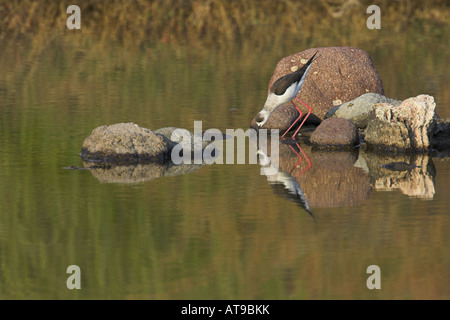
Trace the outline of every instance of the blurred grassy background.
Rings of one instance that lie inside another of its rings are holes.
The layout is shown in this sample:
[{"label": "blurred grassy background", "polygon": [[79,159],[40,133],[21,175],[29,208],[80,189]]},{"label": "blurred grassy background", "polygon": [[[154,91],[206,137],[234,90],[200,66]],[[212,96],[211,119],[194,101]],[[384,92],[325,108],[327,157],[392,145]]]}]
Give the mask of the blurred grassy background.
[{"label": "blurred grassy background", "polygon": [[[330,38],[365,35],[367,15],[366,8],[374,3],[381,8],[382,28],[394,27],[391,32],[403,32],[410,24],[435,32],[448,28],[450,19],[447,0],[430,0],[426,1],[414,0],[391,1],[385,0],[306,0],[302,1],[288,0],[226,0],[160,0],[146,1],[142,0],[128,1],[111,0],[107,1],[85,0],[77,2],[81,12],[82,34],[90,33],[103,39],[119,41],[128,45],[140,45],[148,41],[177,42],[197,41],[208,44],[232,40],[251,41],[253,45],[260,43],[273,43],[285,36],[294,34],[306,39],[322,34]],[[41,41],[47,38],[49,32],[57,33],[72,32],[66,29],[66,21],[69,15],[65,11],[71,3],[67,1],[53,1],[13,0],[4,2],[0,7],[0,38],[12,38],[31,37]]]},{"label": "blurred grassy background", "polygon": [[[270,0],[205,0],[103,1],[85,0],[78,3],[81,10],[81,30],[68,30],[66,26],[68,1],[49,1],[15,0],[4,1],[0,8],[0,47],[15,47],[13,53],[3,49],[4,60],[16,63],[0,64],[0,80],[6,87],[31,78],[44,60],[51,59],[61,72],[57,78],[45,73],[45,82],[54,82],[55,92],[68,92],[62,79],[71,80],[72,92],[83,92],[81,86],[90,81],[103,81],[114,82],[125,76],[133,83],[150,89],[157,85],[169,92],[176,89],[165,79],[170,67],[173,71],[181,65],[192,65],[192,70],[179,75],[186,80],[195,72],[195,79],[201,79],[206,72],[217,72],[225,80],[229,75],[231,63],[239,75],[234,81],[222,81],[201,85],[175,84],[180,96],[186,98],[204,97],[207,91],[223,92],[224,96],[217,97],[219,101],[231,103],[235,100],[244,99],[244,119],[252,119],[257,108],[249,103],[262,93],[251,89],[256,80],[255,86],[267,85],[276,62],[283,57],[310,47],[327,46],[355,46],[367,51],[371,56],[384,84],[386,95],[400,100],[422,93],[435,95],[443,117],[450,116],[450,92],[446,90],[449,74],[441,67],[448,61],[450,26],[450,12],[448,2],[441,0],[420,1],[416,0],[391,1],[339,0],[318,1]],[[381,30],[369,30],[366,26],[367,15],[366,8],[373,3],[381,7]],[[224,126],[223,120],[230,116],[227,108],[217,108],[217,112],[210,116],[217,117],[209,124],[219,129]],[[86,100],[94,99],[90,86],[85,89],[86,95],[76,95],[81,105],[85,105]],[[138,59],[140,68],[151,70],[153,74],[147,77],[129,64]],[[178,103],[165,96],[159,111],[164,112],[165,106]],[[197,104],[205,108],[215,100],[200,100]],[[245,94],[235,85],[242,84],[248,88]],[[221,55],[209,64],[203,64],[208,58]],[[192,115],[181,116],[192,123]],[[218,87],[229,86],[224,90],[215,90],[214,86]],[[105,99],[113,99],[114,95],[110,93]],[[102,66],[96,66],[99,60],[103,61]],[[119,88],[127,92],[131,88]],[[403,88],[411,88],[406,93]],[[152,106],[158,108],[158,102]],[[90,73],[95,68],[95,75]]]}]

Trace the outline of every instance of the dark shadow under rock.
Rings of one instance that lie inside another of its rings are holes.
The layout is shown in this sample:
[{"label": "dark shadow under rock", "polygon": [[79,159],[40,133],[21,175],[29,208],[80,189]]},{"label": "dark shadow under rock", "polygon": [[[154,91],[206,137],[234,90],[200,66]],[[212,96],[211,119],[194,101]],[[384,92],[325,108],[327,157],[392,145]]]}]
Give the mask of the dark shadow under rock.
[{"label": "dark shadow under rock", "polygon": [[434,128],[431,138],[431,145],[433,154],[439,157],[446,157],[450,156],[450,118],[445,119],[438,119]]}]

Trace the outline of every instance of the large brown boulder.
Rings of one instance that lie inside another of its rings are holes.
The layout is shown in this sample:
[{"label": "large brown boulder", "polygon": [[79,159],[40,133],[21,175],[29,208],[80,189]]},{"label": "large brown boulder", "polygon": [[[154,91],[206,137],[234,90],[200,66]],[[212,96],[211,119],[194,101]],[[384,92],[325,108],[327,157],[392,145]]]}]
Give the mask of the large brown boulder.
[{"label": "large brown boulder", "polygon": [[[283,76],[296,70],[305,64],[312,55],[317,51],[319,51],[308,73],[304,84],[297,96],[312,108],[312,115],[311,119],[318,119],[323,120],[326,113],[331,108],[370,92],[384,94],[381,78],[376,70],[370,57],[366,52],[360,49],[351,47],[320,47],[318,48],[313,48],[285,57],[279,61],[269,82],[268,90],[276,80]],[[302,111],[307,112],[308,110],[303,105],[299,105]],[[295,109],[292,105],[289,108]]]}]

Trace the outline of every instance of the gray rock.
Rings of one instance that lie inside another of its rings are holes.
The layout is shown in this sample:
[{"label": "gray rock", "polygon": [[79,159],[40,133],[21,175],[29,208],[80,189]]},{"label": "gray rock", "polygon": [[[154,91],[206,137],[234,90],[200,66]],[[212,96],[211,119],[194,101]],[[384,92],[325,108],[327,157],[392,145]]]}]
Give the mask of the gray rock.
[{"label": "gray rock", "polygon": [[[184,159],[183,154],[186,150],[190,150],[190,158],[192,163],[201,157],[202,161],[212,162],[220,155],[220,151],[217,146],[222,144],[222,140],[229,138],[224,134],[222,133],[218,136],[214,136],[211,142],[209,137],[204,138],[204,133],[193,133],[187,130],[174,127],[166,127],[155,130],[155,133],[160,134],[170,140],[171,157],[173,156],[173,152],[177,153],[177,150],[171,150],[178,144],[180,144],[178,152],[179,157]],[[178,168],[174,168],[175,171],[180,170],[185,170],[178,166]],[[190,144],[182,144],[185,142],[189,143],[189,141],[185,141],[184,138],[190,140]],[[207,146],[210,146],[206,153],[204,151]]]},{"label": "gray rock", "polygon": [[438,118],[435,112],[436,105],[433,97],[428,95],[419,95],[419,96],[405,100],[398,106],[394,106],[387,103],[383,103],[375,105],[369,115],[369,122],[365,134],[365,140],[368,145],[383,150],[391,150],[421,152],[426,152],[430,147],[431,136]]},{"label": "gray rock", "polygon": [[332,108],[325,114],[325,119],[333,117],[342,118],[346,119],[350,121],[358,128],[363,129],[367,127],[369,113],[372,108],[375,104],[382,103],[388,103],[394,106],[400,105],[402,101],[391,99],[379,94],[375,93],[366,93],[351,101],[346,102],[341,105]]},{"label": "gray rock", "polygon": [[[186,136],[190,137],[191,143],[190,147],[194,152],[194,134],[186,130],[174,132],[180,128],[172,127],[165,127],[154,131],[140,127],[133,123],[120,123],[115,125],[97,127],[84,141],[81,154],[85,168],[90,171],[100,182],[130,184],[143,182],[158,178],[186,174],[200,169],[205,163],[197,164],[188,164],[182,163],[177,165],[170,161],[172,150],[179,142],[170,140],[176,137],[179,132],[182,137]],[[201,148],[202,150],[212,142],[202,141]]]},{"label": "gray rock", "polygon": [[322,146],[335,146],[348,147],[356,145],[359,143],[359,136],[357,128],[352,124],[349,120],[340,118],[330,118],[323,121],[316,129],[311,136],[311,143],[315,145]]},{"label": "gray rock", "polygon": [[[169,141],[170,139],[171,149],[179,142],[173,141],[171,140],[175,137],[173,137],[173,134],[175,130],[180,130],[180,128],[174,127],[164,127],[153,131],[156,133],[162,135],[168,139]],[[192,150],[194,150],[195,137],[194,133],[190,132],[185,132],[190,134],[191,146]],[[210,142],[208,141],[204,141],[202,140],[202,149],[206,147]],[[202,139],[202,134],[197,137],[201,139]],[[181,129],[184,130],[186,129]]]},{"label": "gray rock", "polygon": [[81,151],[81,156],[84,161],[88,161],[108,163],[130,163],[153,162],[163,163],[170,157],[171,143],[168,139],[161,135],[156,133],[149,129],[143,128],[133,123],[120,123],[112,125],[99,127],[93,130],[90,136],[85,139]]},{"label": "gray rock", "polygon": [[[140,163],[161,163],[170,159],[172,149],[187,136],[190,140],[190,149],[194,154],[196,140],[194,133],[187,130],[174,127],[166,127],[153,131],[149,129],[143,128],[133,123],[120,123],[112,125],[99,127],[93,130],[90,136],[85,139],[82,147],[81,156],[84,161],[88,161],[106,165],[114,164],[115,165],[124,164],[124,165]],[[202,150],[212,142],[200,140],[201,144],[198,150]],[[178,136],[179,140],[174,141],[170,140]],[[198,138],[203,139],[200,133]]]}]

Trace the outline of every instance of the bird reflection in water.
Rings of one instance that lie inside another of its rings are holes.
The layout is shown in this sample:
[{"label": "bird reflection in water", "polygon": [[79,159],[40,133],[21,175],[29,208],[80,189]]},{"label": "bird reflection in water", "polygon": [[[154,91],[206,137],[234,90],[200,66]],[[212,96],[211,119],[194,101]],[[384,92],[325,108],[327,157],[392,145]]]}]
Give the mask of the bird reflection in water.
[{"label": "bird reflection in water", "polygon": [[[280,169],[276,170],[265,170],[267,179],[275,194],[279,196],[294,202],[304,209],[314,218],[315,218],[311,210],[307,199],[299,183],[296,178],[297,178],[306,172],[311,166],[311,162],[303,151],[298,142],[293,145],[289,144],[291,149],[299,159],[295,165],[288,172]],[[274,169],[271,159],[265,152],[258,148],[257,154],[259,155],[259,164],[264,168]],[[297,177],[292,176],[292,172],[301,165],[302,161],[306,161],[306,167],[302,169],[300,173],[295,176]],[[280,164],[283,160],[281,157],[279,160]]]}]

